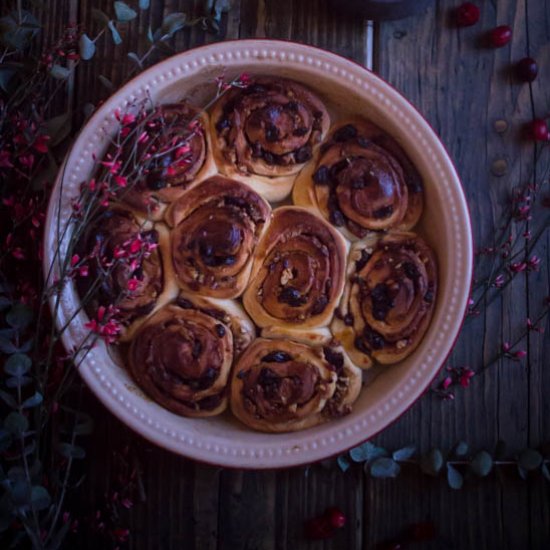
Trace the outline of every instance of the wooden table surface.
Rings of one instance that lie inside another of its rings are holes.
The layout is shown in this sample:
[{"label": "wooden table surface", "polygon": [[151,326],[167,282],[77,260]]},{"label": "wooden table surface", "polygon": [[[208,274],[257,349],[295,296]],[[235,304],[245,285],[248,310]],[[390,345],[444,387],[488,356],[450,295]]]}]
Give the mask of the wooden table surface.
[{"label": "wooden table surface", "polygon": [[[86,408],[96,419],[96,430],[87,445],[86,480],[77,495],[78,505],[85,513],[102,507],[120,454],[127,448],[140,467],[140,498],[119,520],[130,528],[130,549],[262,550],[315,548],[334,549],[369,549],[398,534],[408,524],[429,520],[435,524],[439,536],[433,541],[417,544],[414,548],[453,549],[550,549],[550,484],[539,475],[522,481],[513,468],[501,467],[484,479],[467,480],[462,491],[449,489],[444,476],[436,479],[421,474],[417,468],[406,468],[396,480],[374,480],[356,466],[344,474],[336,467],[315,466],[275,472],[248,472],[207,467],[156,448],[126,428],[89,395]],[[512,188],[532,181],[535,155],[540,153],[535,176],[540,178],[550,164],[548,150],[521,136],[524,124],[536,116],[548,116],[550,107],[550,0],[478,1],[483,10],[477,26],[458,30],[449,23],[450,11],[459,0],[435,0],[423,14],[398,21],[374,25],[374,70],[399,90],[419,109],[442,139],[459,171],[470,206],[475,240],[480,247],[489,243],[502,222]],[[391,450],[412,443],[424,452],[432,447],[449,448],[458,440],[466,440],[474,450],[493,449],[498,439],[507,441],[510,455],[527,446],[535,447],[550,439],[550,345],[548,337],[533,333],[522,344],[529,354],[521,363],[503,359],[472,379],[470,388],[457,390],[454,401],[445,401],[428,392],[407,413],[374,440]],[[221,34],[216,37],[195,28],[179,33],[174,43],[177,52],[213,40],[255,37],[284,38],[318,46],[366,64],[366,22],[331,10],[325,0],[232,0],[230,13],[224,17]],[[526,318],[541,312],[543,296],[549,296],[549,235],[540,240],[536,251],[543,261],[540,272],[519,275],[481,315],[467,320],[449,364],[477,369],[494,357],[503,342],[522,332]],[[184,0],[158,0],[131,26],[117,49],[108,41],[101,42],[96,60],[78,69],[69,100],[77,113],[87,101],[96,103],[110,94],[97,78],[100,73],[117,84],[129,71],[127,51],[146,51],[145,33],[150,22],[157,28],[166,12],[200,13],[204,2]],[[43,15],[46,39],[53,39],[66,22],[75,21],[89,29],[97,28],[90,15],[93,6],[112,13],[112,2],[84,0],[52,0]],[[348,525],[327,542],[307,542],[302,534],[304,520],[323,511],[328,506],[338,506],[348,515]],[[532,85],[516,83],[510,75],[511,63],[529,54],[537,59],[542,72]],[[513,43],[497,50],[483,46],[483,32],[503,23],[514,28]],[[79,544],[83,548],[102,548],[92,538]],[[508,128],[503,134],[495,130],[495,121],[506,121]]]}]

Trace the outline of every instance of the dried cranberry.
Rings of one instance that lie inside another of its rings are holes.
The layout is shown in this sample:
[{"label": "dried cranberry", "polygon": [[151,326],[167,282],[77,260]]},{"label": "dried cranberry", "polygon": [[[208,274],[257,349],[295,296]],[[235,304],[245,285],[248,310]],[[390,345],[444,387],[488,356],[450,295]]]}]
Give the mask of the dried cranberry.
[{"label": "dried cranberry", "polygon": [[216,129],[218,133],[220,133],[225,129],[230,127],[231,123],[228,118],[222,118],[217,122],[216,127]]},{"label": "dried cranberry", "polygon": [[263,151],[263,158],[266,163],[271,165],[275,163],[275,156],[272,154],[266,151]]},{"label": "dried cranberry", "polygon": [[357,128],[351,124],[347,124],[336,131],[333,136],[334,141],[339,142],[349,141],[347,140],[354,139],[357,135]]},{"label": "dried cranberry", "polygon": [[550,134],[549,129],[547,123],[544,119],[534,119],[531,124],[531,134],[532,138],[536,141],[546,141],[550,139]]},{"label": "dried cranberry", "polygon": [[192,355],[193,358],[196,359],[199,357],[202,352],[203,348],[202,343],[198,340],[194,340],[193,344]]},{"label": "dried cranberry", "polygon": [[295,151],[294,156],[296,162],[300,164],[306,162],[312,158],[312,151],[310,146],[306,145],[302,147]]},{"label": "dried cranberry", "polygon": [[516,73],[518,77],[521,81],[528,82],[533,82],[537,76],[538,72],[538,66],[535,60],[529,57],[525,57],[518,62],[516,66]]},{"label": "dried cranberry", "polygon": [[372,255],[365,249],[361,249],[361,255],[360,259],[356,261],[356,269],[357,271],[361,271],[365,266],[368,262]]},{"label": "dried cranberry", "polygon": [[308,128],[304,127],[299,127],[293,131],[293,135],[299,137],[301,137],[307,134],[308,132]]},{"label": "dried cranberry", "polygon": [[286,303],[292,307],[298,307],[304,304],[307,300],[307,298],[301,295],[301,293],[296,289],[290,286],[283,288],[278,297],[280,302]]},{"label": "dried cranberry", "polygon": [[330,347],[327,346],[323,348],[324,355],[327,362],[334,366],[338,370],[342,369],[344,364],[344,359],[343,354],[335,351]]},{"label": "dried cranberry", "polygon": [[288,353],[281,351],[273,351],[262,357],[262,362],[272,362],[281,363],[290,361],[292,358]]},{"label": "dried cranberry", "polygon": [[311,314],[314,315],[318,315],[322,313],[326,308],[328,304],[328,300],[327,296],[323,295],[322,295],[315,301],[311,309]]},{"label": "dried cranberry", "polygon": [[270,124],[266,126],[265,131],[265,138],[267,142],[276,142],[279,138],[279,131],[277,127],[273,124]]},{"label": "dried cranberry", "polygon": [[345,218],[343,214],[340,210],[335,209],[330,212],[329,218],[331,223],[337,227],[342,227],[345,223]]},{"label": "dried cranberry", "polygon": [[330,180],[330,177],[329,170],[326,165],[321,165],[316,171],[313,175],[313,179],[314,183],[319,184],[328,184]]},{"label": "dried cranberry", "polygon": [[512,37],[512,30],[510,26],[506,25],[502,25],[495,28],[491,31],[490,36],[490,41],[492,46],[496,48],[502,47],[510,42]]},{"label": "dried cranberry", "polygon": [[382,335],[381,335],[372,329],[366,324],[363,331],[363,337],[366,341],[369,347],[376,350],[384,348],[385,344],[385,341]]},{"label": "dried cranberry", "polygon": [[376,210],[373,213],[374,218],[377,219],[387,218],[393,214],[393,207],[390,205],[383,207]]},{"label": "dried cranberry", "polygon": [[465,27],[471,26],[475,24],[479,21],[480,15],[480,11],[479,7],[474,4],[470,2],[466,2],[457,8],[456,13],[456,19],[458,26]]}]

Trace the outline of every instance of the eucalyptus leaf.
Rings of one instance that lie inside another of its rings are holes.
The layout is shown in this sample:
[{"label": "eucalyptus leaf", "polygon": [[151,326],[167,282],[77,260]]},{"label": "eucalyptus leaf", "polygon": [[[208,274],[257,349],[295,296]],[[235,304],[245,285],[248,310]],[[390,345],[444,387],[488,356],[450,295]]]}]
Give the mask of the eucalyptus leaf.
[{"label": "eucalyptus leaf", "polygon": [[93,40],[90,39],[86,33],[85,33],[80,36],[79,43],[79,49],[80,55],[83,60],[90,60],[94,55],[96,51],[96,46]]},{"label": "eucalyptus leaf", "polygon": [[416,447],[414,446],[407,446],[393,452],[392,456],[395,461],[403,461],[409,459],[414,455],[416,451]]},{"label": "eucalyptus leaf", "polygon": [[104,12],[101,10],[96,8],[92,8],[91,12],[92,18],[102,25],[106,25],[109,23],[110,19],[108,15]]},{"label": "eucalyptus leaf", "polygon": [[121,1],[115,1],[114,4],[115,14],[118,21],[123,22],[127,22],[132,20],[137,17],[137,12],[125,3]]},{"label": "eucalyptus leaf", "polygon": [[63,442],[58,445],[58,450],[61,454],[67,458],[80,459],[84,458],[86,454],[83,448],[79,446],[68,443]]},{"label": "eucalyptus leaf", "polygon": [[462,475],[451,463],[447,463],[447,479],[449,487],[457,490],[462,488],[464,479]]},{"label": "eucalyptus leaf", "polygon": [[47,134],[50,136],[50,145],[55,146],[62,142],[71,132],[72,124],[71,111],[66,112],[61,114],[46,121],[45,126]]},{"label": "eucalyptus leaf", "polygon": [[11,300],[6,296],[1,295],[0,298],[0,311],[3,311],[9,308],[12,303],[12,300]]},{"label": "eucalyptus leaf", "polygon": [[21,10],[20,15],[20,23],[19,20],[19,15],[15,12],[0,18],[0,41],[6,48],[13,49],[20,51],[27,47],[37,32],[40,27],[39,22],[33,14],[26,10]]},{"label": "eucalyptus leaf", "polygon": [[18,377],[23,375],[27,373],[32,366],[32,362],[29,356],[24,354],[19,353],[15,353],[9,357],[4,365],[4,370],[7,374]]},{"label": "eucalyptus leaf", "polygon": [[98,78],[101,84],[111,91],[114,90],[114,86],[112,82],[107,78],[103,75],[99,75]]},{"label": "eucalyptus leaf", "polygon": [[65,80],[70,76],[71,72],[71,70],[58,64],[54,64],[50,69],[50,75],[54,78],[60,80]]},{"label": "eucalyptus leaf", "polygon": [[133,52],[129,52],[127,55],[127,57],[131,60],[141,69],[143,68],[143,64],[142,64],[141,60],[137,54]]},{"label": "eucalyptus leaf", "polygon": [[387,457],[379,457],[372,462],[370,466],[370,473],[373,477],[378,478],[393,478],[397,477],[400,472],[401,468],[397,462],[391,458]]},{"label": "eucalyptus leaf", "polygon": [[433,448],[427,453],[421,457],[420,463],[421,471],[429,475],[437,476],[441,470],[443,465],[443,457],[441,452],[438,448]]},{"label": "eucalyptus leaf", "polygon": [[18,351],[18,349],[11,341],[6,338],[2,336],[0,336],[0,352],[4,353],[5,354],[10,354],[14,353]]},{"label": "eucalyptus leaf", "polygon": [[187,15],[182,12],[175,12],[168,15],[163,19],[161,27],[161,34],[170,37],[175,33],[185,27],[187,20]]},{"label": "eucalyptus leaf", "polygon": [[14,397],[10,394],[2,390],[0,390],[0,398],[12,409],[16,409],[18,408],[18,404]]},{"label": "eucalyptus leaf", "polygon": [[342,472],[346,472],[350,467],[351,464],[345,455],[342,455],[338,456],[337,461],[338,466]]},{"label": "eucalyptus leaf", "polygon": [[357,462],[363,462],[373,460],[379,457],[386,456],[388,455],[388,452],[384,449],[373,444],[367,441],[361,445],[350,450],[349,455],[352,461]]},{"label": "eucalyptus leaf", "polygon": [[30,408],[35,407],[39,405],[43,402],[43,397],[41,393],[37,392],[35,392],[32,396],[24,400],[22,404],[22,408]]},{"label": "eucalyptus leaf", "polygon": [[4,428],[14,435],[20,435],[28,430],[29,426],[28,419],[23,415],[17,412],[11,412],[4,420]]},{"label": "eucalyptus leaf", "polygon": [[456,444],[453,451],[456,456],[458,457],[462,457],[468,454],[469,448],[468,444],[464,441],[460,441],[456,443]]},{"label": "eucalyptus leaf", "polygon": [[23,304],[20,303],[13,305],[6,315],[6,322],[12,327],[19,330],[23,330],[29,326],[32,321],[33,317],[33,313],[31,309],[27,306]]},{"label": "eucalyptus leaf", "polygon": [[202,23],[202,27],[204,30],[213,34],[219,34],[221,29],[220,22],[219,18],[213,17],[215,18],[204,18],[201,23]]},{"label": "eucalyptus leaf", "polygon": [[109,21],[108,23],[108,27],[110,31],[113,41],[115,45],[119,45],[122,43],[122,39],[120,34],[117,29],[113,21]]},{"label": "eucalyptus leaf", "polygon": [[475,455],[472,460],[470,466],[473,472],[480,477],[484,477],[488,475],[491,471],[493,467],[493,460],[490,454],[486,451],[482,450]]},{"label": "eucalyptus leaf", "polygon": [[528,472],[518,464],[517,467],[518,473],[520,477],[524,480],[527,480]]},{"label": "eucalyptus leaf", "polygon": [[149,25],[147,33],[147,39],[148,39],[150,43],[154,43],[154,38],[152,30],[150,25]]},{"label": "eucalyptus leaf", "polygon": [[547,464],[545,463],[544,462],[541,466],[541,471],[545,479],[549,481],[550,483],[550,470]]},{"label": "eucalyptus leaf", "polygon": [[13,502],[16,506],[22,506],[29,505],[31,501],[31,487],[26,479],[21,479],[14,482],[10,487],[9,493],[11,498]]},{"label": "eucalyptus leaf", "polygon": [[521,452],[518,458],[518,465],[526,471],[531,471],[537,469],[541,464],[543,460],[541,453],[533,449],[527,448]]},{"label": "eucalyptus leaf", "polygon": [[31,503],[32,507],[36,510],[43,510],[49,507],[51,502],[51,498],[49,493],[46,488],[40,485],[32,486],[31,493]]},{"label": "eucalyptus leaf", "polygon": [[93,103],[88,102],[86,103],[85,103],[82,109],[84,115],[86,119],[90,118],[93,113],[94,113],[95,109],[95,107]]},{"label": "eucalyptus leaf", "polygon": [[142,10],[146,10],[149,8],[150,4],[150,0],[139,0],[139,8]]}]

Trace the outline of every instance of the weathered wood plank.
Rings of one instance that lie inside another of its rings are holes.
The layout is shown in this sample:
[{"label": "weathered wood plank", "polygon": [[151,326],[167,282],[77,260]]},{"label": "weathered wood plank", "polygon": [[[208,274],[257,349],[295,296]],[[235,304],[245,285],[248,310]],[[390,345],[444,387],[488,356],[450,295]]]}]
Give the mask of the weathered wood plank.
[{"label": "weathered wood plank", "polygon": [[[406,95],[430,121],[448,148],[462,178],[471,209],[476,243],[484,245],[500,223],[512,188],[528,181],[532,168],[533,144],[519,139],[525,119],[531,117],[529,98],[524,89],[510,81],[510,64],[525,55],[527,40],[525,32],[525,6],[523,2],[500,2],[498,7],[483,5],[481,21],[476,27],[458,30],[447,25],[454,2],[439,2],[425,16],[380,25],[378,66],[381,74]],[[390,447],[403,443],[407,433],[425,450],[435,443],[447,448],[457,439],[467,439],[475,448],[491,447],[498,437],[509,441],[512,451],[527,444],[529,381],[525,370],[507,361],[502,361],[473,383],[474,387],[465,392],[459,392],[453,404],[439,403],[427,395],[397,423],[381,435],[378,441]],[[424,509],[440,527],[441,533],[451,535],[456,547],[526,547],[529,541],[526,485],[506,478],[502,485],[495,480],[479,484],[476,490],[456,494],[445,488],[432,488]],[[526,319],[526,280],[521,275],[483,317],[467,322],[451,362],[455,366],[479,366],[493,357],[502,341],[521,330]],[[420,486],[413,477],[411,487],[401,482],[385,491],[375,482],[369,482],[373,510],[378,510],[381,503],[407,501],[410,507],[395,507],[404,512],[391,515],[392,519],[375,512],[369,514],[369,526],[381,535],[369,538],[371,542],[397,532],[402,524],[411,521]],[[516,30],[511,46],[496,50],[480,47],[480,33],[506,22]],[[506,176],[496,177],[490,171],[493,161],[505,159],[508,165]],[[494,131],[495,120],[506,120],[510,129],[502,136]],[[470,510],[469,521],[462,525],[456,519],[463,508]],[[514,236],[522,229],[513,227]],[[408,500],[403,491],[414,495]],[[544,10],[544,6],[538,4],[536,10]]]},{"label": "weathered wood plank", "polygon": [[[528,342],[528,350],[529,354],[528,373],[530,388],[528,404],[529,410],[529,430],[528,445],[535,448],[550,440],[550,373],[548,367],[548,358],[550,354],[550,340],[548,333],[550,326],[547,318],[542,325],[545,330],[545,334],[531,333]],[[550,42],[549,38],[550,18],[550,2],[545,3],[546,9],[540,11],[533,0],[528,0],[526,17],[529,30],[527,54],[536,59],[540,68],[540,76],[531,84],[533,101],[533,116],[545,117],[550,103],[550,94],[548,70],[550,66]],[[539,473],[530,480],[529,523],[530,545],[533,550],[542,550],[550,545],[550,483],[542,481]],[[542,258],[541,270],[529,275],[527,287],[529,317],[533,319],[537,318],[550,294],[550,234],[538,244],[533,253]],[[544,213],[540,198],[550,196],[550,151],[546,148],[539,146],[537,152],[541,155],[534,181],[541,184],[538,203],[535,207],[534,219],[540,219]],[[550,212],[546,208],[543,224],[550,225]],[[540,227],[531,223],[533,235],[537,233]],[[546,456],[550,455],[550,449],[546,449]]]}]

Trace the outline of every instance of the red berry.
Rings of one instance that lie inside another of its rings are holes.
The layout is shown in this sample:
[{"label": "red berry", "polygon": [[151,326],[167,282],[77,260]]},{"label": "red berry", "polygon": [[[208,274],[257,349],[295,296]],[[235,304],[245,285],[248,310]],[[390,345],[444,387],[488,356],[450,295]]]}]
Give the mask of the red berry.
[{"label": "red berry", "polygon": [[550,132],[547,123],[544,119],[534,119],[531,124],[531,132],[532,138],[536,141],[545,141],[549,140],[550,136]]},{"label": "red berry", "polygon": [[491,45],[494,47],[501,47],[509,43],[512,37],[512,30],[510,26],[506,25],[502,25],[495,28],[491,31],[490,35]]},{"label": "red berry", "polygon": [[326,510],[325,514],[331,526],[336,529],[342,528],[345,526],[347,519],[344,513],[338,508],[333,507]]},{"label": "red berry", "polygon": [[335,531],[334,527],[328,522],[326,517],[316,517],[305,522],[304,529],[305,535],[307,539],[314,540],[318,540],[330,538],[334,535]]},{"label": "red berry", "polygon": [[456,13],[456,19],[458,26],[465,27],[471,26],[475,24],[479,21],[480,15],[480,11],[479,7],[474,4],[470,2],[466,2],[457,8]]},{"label": "red berry", "polygon": [[537,76],[538,72],[538,66],[535,60],[529,57],[525,57],[518,62],[516,66],[516,73],[519,79],[525,82],[533,82]]}]

